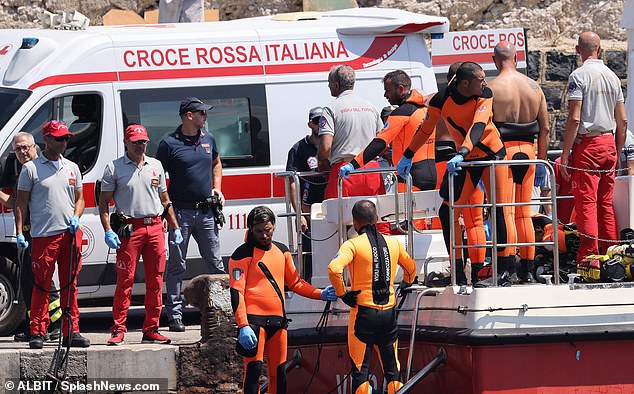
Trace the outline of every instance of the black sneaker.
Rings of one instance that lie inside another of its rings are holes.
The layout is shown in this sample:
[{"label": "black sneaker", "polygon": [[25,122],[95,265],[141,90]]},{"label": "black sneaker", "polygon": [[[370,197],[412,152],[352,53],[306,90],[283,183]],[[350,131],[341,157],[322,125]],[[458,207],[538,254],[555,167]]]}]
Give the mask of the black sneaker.
[{"label": "black sneaker", "polygon": [[184,332],[185,330],[185,326],[180,318],[175,318],[177,319],[170,320],[169,323],[169,331],[174,332]]},{"label": "black sneaker", "polygon": [[[70,347],[83,347],[85,348],[90,346],[90,341],[89,339],[84,337],[77,332],[73,332],[70,338]],[[69,341],[69,337],[64,336],[62,342],[62,346],[67,347],[68,347]]]},{"label": "black sneaker", "polygon": [[41,349],[43,348],[44,340],[44,336],[41,334],[33,334],[29,342],[29,347],[32,349]]}]

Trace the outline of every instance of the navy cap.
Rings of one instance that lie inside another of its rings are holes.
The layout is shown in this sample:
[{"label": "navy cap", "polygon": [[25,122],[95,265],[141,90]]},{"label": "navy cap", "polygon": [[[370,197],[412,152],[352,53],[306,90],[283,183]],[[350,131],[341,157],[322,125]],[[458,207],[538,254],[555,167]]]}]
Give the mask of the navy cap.
[{"label": "navy cap", "polygon": [[180,105],[179,111],[179,115],[182,115],[188,112],[203,111],[207,111],[213,108],[212,106],[204,103],[199,99],[195,97],[188,97],[183,100]]},{"label": "navy cap", "polygon": [[311,120],[316,117],[321,117],[323,112],[323,108],[321,107],[313,107],[315,108],[311,108],[309,112],[309,120]]}]

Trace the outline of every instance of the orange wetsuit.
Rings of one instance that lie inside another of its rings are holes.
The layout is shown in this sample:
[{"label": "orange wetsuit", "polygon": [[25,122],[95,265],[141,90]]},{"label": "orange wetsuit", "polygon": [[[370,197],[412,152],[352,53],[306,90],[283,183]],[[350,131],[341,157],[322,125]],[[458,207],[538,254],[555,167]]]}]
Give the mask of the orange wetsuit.
[{"label": "orange wetsuit", "polygon": [[231,302],[239,329],[249,324],[258,338],[257,353],[252,357],[244,357],[244,394],[254,394],[259,392],[258,382],[262,369],[263,358],[266,354],[269,377],[269,392],[277,394],[286,392],[286,375],[283,364],[286,360],[287,344],[287,323],[281,299],[259,263],[264,264],[283,293],[285,287],[303,296],[319,300],[321,291],[300,278],[294,266],[292,256],[286,246],[274,241],[268,250],[263,250],[248,236],[247,241],[235,250],[229,261]]},{"label": "orange wetsuit", "polygon": [[[526,124],[521,124],[505,122],[495,122],[506,147],[507,157],[511,160],[534,160],[536,156],[534,141],[536,136],[539,132],[539,124],[536,120]],[[517,165],[509,167],[514,187],[514,202],[519,203],[527,203],[531,201],[535,175],[535,165]],[[518,242],[525,243],[535,243],[535,234],[531,217],[531,205],[514,206],[516,229]],[[535,254],[535,246],[520,246],[519,251],[520,257],[530,270],[533,269]]]},{"label": "orange wetsuit", "polygon": [[[392,159],[395,164],[401,159],[406,148],[426,114],[425,98],[417,89],[412,89],[399,106],[391,112],[383,128],[364,150],[355,157],[351,162],[355,169],[360,168],[380,154],[392,143]],[[434,159],[434,141],[433,134],[414,155],[411,173],[415,190],[431,190],[435,188],[437,175]]]},{"label": "orange wetsuit", "polygon": [[[492,120],[492,109],[493,93],[487,86],[480,96],[465,97],[459,94],[455,86],[451,85],[437,93],[430,101],[427,116],[412,140],[404,155],[411,158],[414,154],[432,134],[439,119],[444,119],[451,136],[459,148],[458,153],[465,157],[465,161],[499,160],[506,158],[506,152],[499,133]],[[488,196],[491,197],[490,168],[476,167],[458,171],[458,175],[454,177],[454,202],[461,205],[467,203],[481,178]],[[511,207],[496,207],[497,221],[497,243],[515,243],[517,238],[513,219],[513,211]],[[495,175],[495,185],[496,203],[512,202],[512,182],[507,168],[503,166],[496,166]],[[498,249],[500,270],[513,270],[514,264],[515,246]],[[444,203],[439,213],[444,226],[449,226],[449,210]],[[447,202],[449,198],[448,183],[444,182],[447,187],[441,187],[441,195]],[[460,212],[457,208],[456,215]]]},{"label": "orange wetsuit", "polygon": [[362,235],[345,242],[340,248],[338,253],[328,266],[330,280],[338,296],[342,296],[346,291],[343,275],[344,268],[348,267],[352,291],[360,290],[357,299],[357,307],[351,307],[348,328],[348,346],[353,368],[352,394],[370,393],[369,372],[372,350],[376,346],[384,371],[384,376],[388,384],[388,393],[392,394],[402,386],[399,375],[397,328],[394,288],[394,279],[397,264],[403,268],[403,280],[408,283],[413,283],[416,272],[416,263],[405,251],[402,244],[395,238],[383,236],[370,225],[361,229]]},{"label": "orange wetsuit", "polygon": [[[482,208],[477,207],[475,208],[464,208],[461,213],[463,217],[467,239],[469,245],[481,245],[486,244],[486,237],[484,229],[484,217]],[[439,188],[442,186],[442,178],[447,182],[447,177],[444,176],[446,171],[446,162],[452,158],[456,153],[455,144],[453,140],[440,140],[436,139],[436,162],[437,170],[441,180],[436,187]],[[483,266],[486,256],[486,248],[470,248],[467,253],[471,263],[472,283],[476,282],[477,271]],[[484,192],[477,186],[468,200],[468,204],[484,204]],[[462,245],[462,237],[458,220],[458,214],[454,219],[455,236],[456,243]],[[457,279],[460,285],[467,279],[463,275],[464,269],[464,265],[459,262],[456,268],[458,270]],[[451,253],[451,249],[448,244],[449,236],[449,229],[445,227],[445,232],[444,236],[448,252]],[[463,262],[462,249],[456,249],[456,259]],[[444,128],[444,121],[440,121],[437,126],[437,134],[439,130],[442,123]]]}]

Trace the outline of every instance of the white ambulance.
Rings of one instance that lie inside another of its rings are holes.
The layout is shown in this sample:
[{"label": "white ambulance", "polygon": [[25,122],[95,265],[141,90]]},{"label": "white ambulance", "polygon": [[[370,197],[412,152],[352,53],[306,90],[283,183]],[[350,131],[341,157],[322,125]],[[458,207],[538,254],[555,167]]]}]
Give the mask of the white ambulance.
[{"label": "white ambulance", "polygon": [[[74,135],[64,156],[77,163],[83,174],[86,209],[81,221],[84,232],[82,248],[83,266],[78,279],[80,299],[105,300],[113,296],[115,279],[114,255],[105,245],[94,197],[94,184],[101,178],[105,164],[122,155],[124,126],[129,122],[144,124],[150,133],[149,155],[154,156],[160,140],[180,124],[178,113],[179,102],[185,97],[196,96],[215,107],[209,112],[207,127],[216,137],[224,169],[222,187],[227,200],[224,212],[227,222],[221,233],[222,254],[225,261],[243,240],[247,213],[256,205],[268,205],[278,213],[284,211],[284,181],[273,174],[284,170],[289,148],[310,131],[307,126],[309,108],[332,101],[327,84],[327,73],[332,66],[343,63],[352,66],[357,72],[356,91],[379,109],[386,105],[381,80],[386,73],[395,69],[405,70],[412,77],[413,87],[429,93],[438,90],[424,34],[448,32],[448,19],[415,14],[395,9],[372,9],[366,8],[317,13],[300,13],[212,23],[91,27],[83,31],[41,30],[0,30],[0,181],[2,187],[12,188],[18,166],[10,142],[18,131],[32,132],[38,145],[44,147],[40,129],[51,118],[65,121]],[[16,298],[16,254],[14,221],[11,210],[3,209],[0,231],[0,336],[9,334],[23,316],[24,305],[12,303]],[[187,279],[204,271],[196,244],[190,245]],[[136,275],[135,294],[143,294],[143,273],[140,265]],[[276,238],[285,243],[286,233],[280,225]]]}]

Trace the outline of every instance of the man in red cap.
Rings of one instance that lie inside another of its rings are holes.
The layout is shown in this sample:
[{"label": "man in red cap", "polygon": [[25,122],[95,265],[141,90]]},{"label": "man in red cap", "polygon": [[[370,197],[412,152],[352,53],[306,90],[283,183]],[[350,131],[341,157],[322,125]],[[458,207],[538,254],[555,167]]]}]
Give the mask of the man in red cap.
[{"label": "man in red cap", "polygon": [[70,316],[64,316],[62,329],[64,346],[83,347],[90,347],[90,341],[79,333],[79,311],[77,303],[77,277],[81,268],[81,249],[82,232],[79,226],[79,218],[83,213],[85,205],[82,192],[82,176],[77,165],[62,156],[72,135],[65,124],[55,119],[44,124],[43,131],[45,149],[42,155],[24,164],[18,181],[16,207],[14,212],[18,247],[27,248],[29,244],[24,237],[23,230],[24,219],[29,206],[38,208],[30,210],[32,245],[32,265],[34,284],[31,305],[31,339],[29,343],[30,348],[39,349],[43,347],[44,337],[48,323],[49,291],[56,261],[59,267],[61,295],[61,305],[69,307]]},{"label": "man in red cap", "polygon": [[[162,284],[166,261],[165,240],[163,226],[162,213],[166,211],[166,217],[174,233],[174,244],[182,244],[183,238],[168,195],[164,169],[159,161],[145,155],[149,139],[146,129],[142,125],[132,124],[126,128],[124,142],[126,149],[125,155],[107,164],[104,172],[99,200],[99,211],[102,225],[105,232],[105,242],[111,248],[117,250],[117,281],[113,305],[113,324],[108,345],[119,345],[124,343],[125,326],[136,268],[140,257],[143,256],[143,260],[146,290],[145,297],[146,316],[143,325],[143,343],[171,343],[169,339],[158,332],[162,303]],[[116,211],[111,220],[109,213],[109,202],[114,199]]]}]

